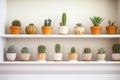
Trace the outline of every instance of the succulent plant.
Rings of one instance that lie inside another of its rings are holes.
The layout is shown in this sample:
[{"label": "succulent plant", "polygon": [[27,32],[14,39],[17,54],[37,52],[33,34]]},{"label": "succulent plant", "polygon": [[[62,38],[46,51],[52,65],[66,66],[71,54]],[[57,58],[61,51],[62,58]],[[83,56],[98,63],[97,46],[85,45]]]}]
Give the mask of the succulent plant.
[{"label": "succulent plant", "polygon": [[34,24],[32,23],[30,23],[29,26],[34,26]]},{"label": "succulent plant", "polygon": [[43,45],[39,45],[38,48],[38,52],[41,53],[45,53],[46,51],[46,47]]},{"label": "succulent plant", "polygon": [[112,49],[114,54],[115,53],[120,53],[120,44],[113,44]]},{"label": "succulent plant", "polygon": [[51,21],[53,20],[49,19],[45,19],[44,22],[44,26],[51,26]]},{"label": "succulent plant", "polygon": [[98,50],[98,54],[104,54],[105,52],[106,51],[102,48],[99,48]]},{"label": "succulent plant", "polygon": [[66,13],[63,13],[62,16],[62,22],[60,22],[60,26],[66,26],[66,20],[67,16],[66,18]]},{"label": "succulent plant", "polygon": [[91,53],[91,48],[84,48],[84,53]]},{"label": "succulent plant", "polygon": [[29,53],[29,51],[27,47],[23,47],[21,50],[21,53]]},{"label": "succulent plant", "polygon": [[94,26],[99,26],[104,20],[104,19],[98,16],[96,17],[95,15],[94,17],[90,17],[90,19],[92,22]]},{"label": "succulent plant", "polygon": [[71,49],[71,53],[76,53],[75,47],[72,47]]},{"label": "succulent plant", "polygon": [[76,26],[82,26],[82,23],[77,23]]},{"label": "succulent plant", "polygon": [[15,49],[13,45],[10,45],[8,48],[7,53],[15,53]]},{"label": "succulent plant", "polygon": [[115,22],[112,22],[110,19],[108,22],[109,27],[110,26],[115,26]]},{"label": "succulent plant", "polygon": [[21,22],[19,20],[15,20],[13,21],[12,22],[12,26],[16,26],[19,27],[17,26],[21,27]]},{"label": "succulent plant", "polygon": [[61,51],[61,45],[60,44],[56,44],[55,47],[55,51],[56,53],[60,53]]}]

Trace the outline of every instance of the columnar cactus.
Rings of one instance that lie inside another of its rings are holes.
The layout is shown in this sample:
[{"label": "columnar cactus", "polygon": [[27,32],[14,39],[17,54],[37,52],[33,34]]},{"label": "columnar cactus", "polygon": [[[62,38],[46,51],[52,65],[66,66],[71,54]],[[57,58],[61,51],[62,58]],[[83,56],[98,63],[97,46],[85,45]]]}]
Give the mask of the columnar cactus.
[{"label": "columnar cactus", "polygon": [[66,13],[63,13],[62,16],[62,22],[60,22],[60,26],[66,26]]},{"label": "columnar cactus", "polygon": [[76,53],[75,47],[72,47],[71,49],[71,53]]},{"label": "columnar cactus", "polygon": [[29,53],[29,51],[27,47],[23,47],[21,50],[21,53]]},{"label": "columnar cactus", "polygon": [[114,54],[115,53],[120,53],[120,44],[113,44],[112,49]]},{"label": "columnar cactus", "polygon": [[15,20],[12,22],[12,26],[19,26],[20,27],[21,26],[21,22],[19,20]]},{"label": "columnar cactus", "polygon": [[84,53],[91,53],[91,48],[85,48],[84,51]]},{"label": "columnar cactus", "polygon": [[61,51],[61,45],[60,44],[56,44],[55,47],[55,51],[56,53],[60,53]]},{"label": "columnar cactus", "polygon": [[13,45],[12,45],[8,47],[7,53],[15,53],[15,49]]},{"label": "columnar cactus", "polygon": [[49,19],[45,19],[44,22],[44,26],[51,26],[51,21],[53,20]]},{"label": "columnar cactus", "polygon": [[38,52],[41,53],[45,53],[46,51],[46,47],[44,45],[40,45],[39,47],[38,45]]}]

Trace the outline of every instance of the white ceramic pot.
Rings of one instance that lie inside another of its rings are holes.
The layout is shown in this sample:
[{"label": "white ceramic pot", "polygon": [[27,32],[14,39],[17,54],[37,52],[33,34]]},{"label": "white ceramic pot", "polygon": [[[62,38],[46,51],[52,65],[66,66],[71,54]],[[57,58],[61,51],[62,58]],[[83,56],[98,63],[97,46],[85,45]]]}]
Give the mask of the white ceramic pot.
[{"label": "white ceramic pot", "polygon": [[119,61],[120,59],[120,53],[112,53],[112,59],[115,61]]},{"label": "white ceramic pot", "polygon": [[59,27],[58,28],[58,33],[62,35],[64,35],[68,34],[68,26],[61,26]]},{"label": "white ceramic pot", "polygon": [[98,54],[98,61],[105,61],[106,54]]},{"label": "white ceramic pot", "polygon": [[60,53],[55,53],[54,56],[54,60],[59,61],[63,60],[62,59],[62,55],[64,54]]},{"label": "white ceramic pot", "polygon": [[86,61],[91,61],[92,57],[92,53],[83,53],[83,60]]},{"label": "white ceramic pot", "polygon": [[15,61],[16,57],[16,53],[6,53],[6,57],[8,61]]},{"label": "white ceramic pot", "polygon": [[21,60],[24,61],[29,61],[30,57],[30,53],[21,53]]},{"label": "white ceramic pot", "polygon": [[82,26],[77,26],[74,28],[75,34],[79,34],[77,35],[81,34],[84,34],[85,32],[85,28]]}]

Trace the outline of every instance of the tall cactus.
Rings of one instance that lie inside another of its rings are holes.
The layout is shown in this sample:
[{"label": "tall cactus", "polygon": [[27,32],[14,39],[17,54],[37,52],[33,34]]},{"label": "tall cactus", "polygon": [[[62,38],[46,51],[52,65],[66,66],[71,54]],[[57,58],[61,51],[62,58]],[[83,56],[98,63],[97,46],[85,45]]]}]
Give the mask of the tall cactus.
[{"label": "tall cactus", "polygon": [[85,48],[84,51],[84,53],[91,53],[91,48]]},{"label": "tall cactus", "polygon": [[71,53],[76,53],[75,47],[72,47],[71,49]]},{"label": "tall cactus", "polygon": [[20,27],[21,26],[21,22],[19,20],[16,20],[12,21],[12,26],[19,26]]},{"label": "tall cactus", "polygon": [[56,53],[60,53],[61,51],[61,45],[60,44],[56,44],[55,47],[55,51]]},{"label": "tall cactus", "polygon": [[66,22],[67,16],[66,18],[66,13],[63,13],[62,16],[62,22],[60,22],[60,26],[66,26]]},{"label": "tall cactus", "polygon": [[45,53],[46,51],[46,47],[43,45],[39,45],[38,48],[38,52],[41,53]]},{"label": "tall cactus", "polygon": [[113,44],[112,49],[114,54],[115,53],[120,53],[120,44]]}]

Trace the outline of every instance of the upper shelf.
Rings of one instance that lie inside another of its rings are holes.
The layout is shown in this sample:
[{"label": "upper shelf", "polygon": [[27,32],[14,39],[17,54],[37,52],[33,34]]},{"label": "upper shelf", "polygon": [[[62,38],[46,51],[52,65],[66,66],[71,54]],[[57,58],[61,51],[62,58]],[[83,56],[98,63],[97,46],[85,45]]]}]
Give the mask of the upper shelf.
[{"label": "upper shelf", "polygon": [[97,35],[88,34],[80,35],[76,35],[72,34],[68,35],[60,35],[56,34],[48,35],[44,35],[40,34],[32,35],[22,34],[18,35],[4,34],[6,35],[1,35],[2,38],[120,38],[120,35],[119,34],[115,35],[109,35],[105,34]]}]

